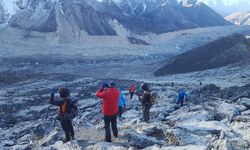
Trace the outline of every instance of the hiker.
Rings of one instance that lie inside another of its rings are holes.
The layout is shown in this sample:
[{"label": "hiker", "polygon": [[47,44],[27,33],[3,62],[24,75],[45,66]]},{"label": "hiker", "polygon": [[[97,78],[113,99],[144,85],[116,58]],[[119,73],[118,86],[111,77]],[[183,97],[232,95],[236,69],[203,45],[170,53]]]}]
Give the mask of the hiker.
[{"label": "hiker", "polygon": [[116,86],[116,83],[111,81],[110,86],[106,83],[103,83],[102,85],[96,93],[96,95],[97,97],[102,99],[102,112],[104,116],[105,134],[105,141],[107,142],[111,142],[111,138],[110,123],[111,125],[113,133],[113,134],[116,138],[118,135],[117,122],[118,104],[119,93],[118,89],[114,86]]},{"label": "hiker", "polygon": [[130,95],[130,99],[132,99],[134,94],[134,85],[132,84],[130,84],[129,91]]},{"label": "hiker", "polygon": [[174,87],[174,82],[172,82],[171,85],[171,87]]},{"label": "hiker", "polygon": [[[56,89],[52,89],[50,95],[49,103],[53,105],[58,106],[58,114],[57,119],[60,121],[62,129],[63,129],[65,134],[65,138],[63,141],[64,143],[70,141],[70,140],[74,140],[74,130],[72,124],[72,120],[70,116],[71,112],[73,108],[72,109],[71,103],[70,92],[68,88],[59,88],[58,90]],[[55,100],[55,98],[54,96],[57,91],[59,92],[60,96],[59,100]]]},{"label": "hiker", "polygon": [[140,95],[138,95],[139,97],[139,101],[141,102],[143,111],[143,118],[145,122],[148,122],[150,120],[149,111],[152,105],[151,106],[150,97],[149,87],[147,83],[143,83],[141,87],[143,91],[144,92]]},{"label": "hiker", "polygon": [[180,91],[179,89],[177,95],[176,100],[177,98],[176,104],[179,104],[180,103],[182,107],[185,99],[186,101],[187,99],[187,95],[184,89],[180,89]]},{"label": "hiker", "polygon": [[121,88],[118,88],[119,92],[118,108],[119,121],[120,120],[122,119],[122,115],[123,111],[124,110],[126,106],[126,102],[124,96],[123,96]]}]

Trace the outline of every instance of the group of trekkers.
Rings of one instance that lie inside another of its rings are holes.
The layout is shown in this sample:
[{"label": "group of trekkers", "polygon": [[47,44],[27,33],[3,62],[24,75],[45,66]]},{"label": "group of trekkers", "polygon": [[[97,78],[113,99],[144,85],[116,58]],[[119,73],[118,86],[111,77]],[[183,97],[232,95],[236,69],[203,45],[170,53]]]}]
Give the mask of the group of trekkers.
[{"label": "group of trekkers", "polygon": [[[117,118],[118,115],[120,121],[123,119],[122,114],[126,107],[126,101],[124,96],[122,93],[122,88],[116,85],[116,82],[111,82],[110,84],[103,82],[99,87],[96,93],[96,97],[100,99],[102,103],[102,112],[104,120],[105,136],[105,142],[111,142],[111,128],[113,133],[113,136],[117,138],[118,137]],[[72,124],[72,120],[77,114],[77,102],[73,100],[70,96],[70,92],[68,88],[60,88],[56,89],[52,89],[50,94],[49,103],[53,105],[58,106],[58,113],[57,118],[60,122],[63,130],[65,134],[65,138],[62,142],[67,142],[74,139],[74,130]],[[143,122],[149,122],[150,118],[149,112],[151,107],[156,103],[156,99],[157,95],[150,91],[148,83],[142,83],[140,91],[135,91],[135,88],[133,84],[130,84],[129,91],[130,99],[132,99],[134,94],[136,94],[142,106]],[[187,100],[187,95],[183,89],[178,91],[177,97],[176,104],[180,104],[182,106],[185,99]],[[57,91],[60,95],[60,98],[56,99],[54,95]]]}]

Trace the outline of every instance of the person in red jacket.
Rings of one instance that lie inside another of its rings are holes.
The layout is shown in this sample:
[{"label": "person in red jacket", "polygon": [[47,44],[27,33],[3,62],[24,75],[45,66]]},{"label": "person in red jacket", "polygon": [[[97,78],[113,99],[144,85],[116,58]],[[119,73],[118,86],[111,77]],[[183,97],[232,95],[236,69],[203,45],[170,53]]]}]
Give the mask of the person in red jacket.
[{"label": "person in red jacket", "polygon": [[134,85],[132,84],[130,84],[129,91],[130,95],[130,99],[132,99],[134,94]]},{"label": "person in red jacket", "polygon": [[96,95],[97,97],[102,99],[102,112],[104,116],[105,134],[105,141],[107,142],[111,142],[111,136],[110,123],[111,125],[113,133],[113,134],[116,138],[118,135],[117,122],[118,104],[119,93],[118,89],[114,86],[116,86],[115,82],[111,82],[109,87],[107,83],[103,83],[102,87],[96,92]]}]

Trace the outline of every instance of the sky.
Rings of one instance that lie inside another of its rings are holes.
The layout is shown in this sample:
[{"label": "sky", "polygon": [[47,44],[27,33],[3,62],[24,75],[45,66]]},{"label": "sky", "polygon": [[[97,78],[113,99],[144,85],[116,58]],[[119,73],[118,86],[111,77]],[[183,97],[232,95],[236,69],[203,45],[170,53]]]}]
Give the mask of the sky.
[{"label": "sky", "polygon": [[[201,0],[199,1],[203,1],[203,2],[212,4],[212,5],[217,3],[219,2],[223,2],[225,4],[230,6],[231,5],[238,4],[236,3],[242,2],[247,3],[247,1],[250,6],[250,0]],[[18,9],[15,6],[14,1],[17,1],[15,0],[2,0],[4,4],[5,8],[10,14],[14,14],[16,9]],[[102,0],[97,0],[100,1]],[[249,10],[250,12],[250,7]]]}]

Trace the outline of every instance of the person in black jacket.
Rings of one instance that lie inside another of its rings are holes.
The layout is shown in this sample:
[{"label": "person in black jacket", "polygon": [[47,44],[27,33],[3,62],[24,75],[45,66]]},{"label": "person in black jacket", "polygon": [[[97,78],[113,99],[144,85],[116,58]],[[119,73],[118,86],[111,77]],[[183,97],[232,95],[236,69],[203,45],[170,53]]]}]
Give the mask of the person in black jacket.
[{"label": "person in black jacket", "polygon": [[150,96],[149,87],[147,83],[143,83],[141,87],[143,91],[143,94],[139,96],[139,99],[142,105],[143,113],[143,118],[145,122],[148,122],[150,120],[149,111],[151,107]]},{"label": "person in black jacket", "polygon": [[60,121],[62,129],[64,130],[65,136],[65,140],[63,141],[64,143],[70,141],[70,139],[74,140],[74,130],[72,124],[72,120],[70,116],[71,110],[72,109],[71,104],[70,93],[68,88],[59,88],[58,91],[60,95],[60,99],[59,100],[55,100],[54,95],[57,90],[58,89],[53,89],[51,92],[50,96],[49,103],[53,105],[58,106],[58,114],[57,119]]}]

